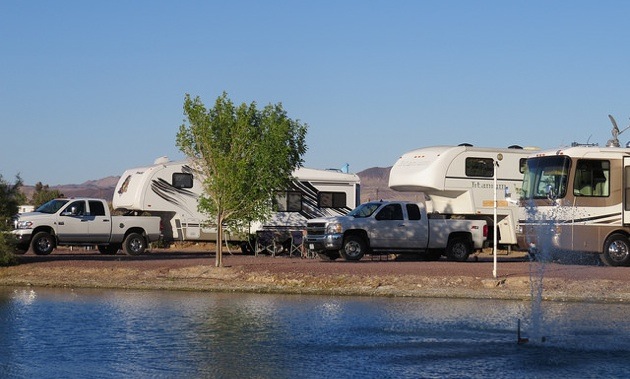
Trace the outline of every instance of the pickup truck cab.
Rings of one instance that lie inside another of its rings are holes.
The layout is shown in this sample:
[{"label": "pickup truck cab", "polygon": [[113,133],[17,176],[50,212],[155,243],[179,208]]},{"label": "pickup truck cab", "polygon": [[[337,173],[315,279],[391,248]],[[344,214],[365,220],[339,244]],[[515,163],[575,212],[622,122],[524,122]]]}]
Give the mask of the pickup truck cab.
[{"label": "pickup truck cab", "polygon": [[310,220],[307,224],[306,247],[319,255],[322,259],[333,260],[340,256],[347,260],[359,260],[367,253],[412,253],[423,254],[428,260],[437,260],[444,254],[450,261],[466,261],[474,250],[483,248],[488,230],[486,221],[480,220],[451,219],[437,213],[427,213],[425,202],[416,203],[401,201],[375,201],[362,204],[346,215]]},{"label": "pickup truck cab", "polygon": [[14,220],[14,228],[12,232],[16,238],[18,252],[23,253],[30,248],[35,254],[42,255],[50,254],[56,247],[61,245],[98,246],[99,251],[103,254],[115,254],[121,249],[128,254],[136,255],[143,253],[150,242],[157,241],[160,237],[160,217],[142,216],[112,216],[106,201],[101,199],[85,198],[61,198],[52,200],[39,207],[33,212],[19,214]]}]

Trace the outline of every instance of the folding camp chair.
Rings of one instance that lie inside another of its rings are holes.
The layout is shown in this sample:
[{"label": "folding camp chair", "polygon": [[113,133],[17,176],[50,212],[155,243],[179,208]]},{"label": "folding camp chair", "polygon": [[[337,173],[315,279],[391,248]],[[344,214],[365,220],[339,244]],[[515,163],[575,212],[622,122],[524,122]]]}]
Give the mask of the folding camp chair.
[{"label": "folding camp chair", "polygon": [[304,230],[292,230],[290,232],[291,236],[289,252],[289,257],[293,256],[294,252],[298,256],[305,257],[304,242]]},{"label": "folding camp chair", "polygon": [[255,256],[258,256],[258,254],[268,253],[275,257],[277,249],[275,237],[275,233],[270,230],[262,230],[256,232]]}]

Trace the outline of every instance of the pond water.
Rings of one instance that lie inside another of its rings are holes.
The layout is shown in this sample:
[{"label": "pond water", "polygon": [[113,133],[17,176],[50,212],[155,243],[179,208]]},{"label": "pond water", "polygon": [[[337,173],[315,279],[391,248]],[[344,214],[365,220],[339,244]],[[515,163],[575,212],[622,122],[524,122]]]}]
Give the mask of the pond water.
[{"label": "pond water", "polygon": [[544,303],[546,342],[535,341],[517,345],[517,320],[522,319],[523,334],[527,334],[530,305],[527,301],[336,297],[219,293],[19,288],[0,288],[0,378],[44,378],[77,377],[105,378],[134,377],[167,378],[181,377],[198,378],[328,378],[351,377],[384,378],[545,378],[551,375],[561,377],[630,377],[630,304]]}]

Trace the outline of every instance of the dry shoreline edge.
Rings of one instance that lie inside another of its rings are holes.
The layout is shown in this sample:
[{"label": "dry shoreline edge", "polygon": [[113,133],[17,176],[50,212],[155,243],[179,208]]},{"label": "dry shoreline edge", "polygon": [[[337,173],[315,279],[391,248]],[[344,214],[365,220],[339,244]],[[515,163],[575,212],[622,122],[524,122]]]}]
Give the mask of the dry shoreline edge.
[{"label": "dry shoreline edge", "polygon": [[[480,299],[531,300],[532,292],[529,275],[517,274],[492,278],[490,262],[484,262],[484,276],[472,272],[448,274],[434,274],[385,272],[381,273],[354,271],[350,264],[345,272],[328,272],[312,271],[321,267],[328,269],[326,262],[303,262],[298,258],[291,258],[252,257],[250,262],[232,264],[227,258],[226,267],[216,268],[209,259],[202,263],[196,260],[177,265],[168,260],[144,263],[124,260],[85,260],[77,262],[71,259],[25,263],[15,266],[0,268],[0,286],[21,287],[87,288],[102,289],[199,291],[342,296],[423,297]],[[630,302],[630,281],[604,278],[555,277],[551,275],[543,280],[543,299],[550,301],[585,302]],[[383,262],[382,268],[390,269],[389,262]],[[438,262],[448,269],[450,262]],[[294,269],[299,265],[306,266],[302,269]],[[463,271],[471,271],[463,265]]]}]

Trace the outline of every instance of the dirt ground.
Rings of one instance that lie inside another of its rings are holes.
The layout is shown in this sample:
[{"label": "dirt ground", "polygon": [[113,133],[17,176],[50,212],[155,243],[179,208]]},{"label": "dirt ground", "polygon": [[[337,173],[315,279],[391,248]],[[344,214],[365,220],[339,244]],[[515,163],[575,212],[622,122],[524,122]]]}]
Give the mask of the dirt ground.
[{"label": "dirt ground", "polygon": [[0,286],[31,286],[176,290],[339,295],[430,297],[520,299],[529,300],[531,296],[530,272],[534,273],[534,282],[541,277],[538,273],[543,268],[543,297],[548,300],[630,302],[630,268],[600,266],[594,257],[579,256],[568,262],[558,261],[546,264],[530,263],[524,253],[500,251],[497,255],[497,276],[493,276],[494,264],[492,250],[487,250],[463,263],[442,261],[429,262],[383,256],[367,257],[358,262],[332,261],[282,256],[254,256],[225,251],[223,255],[224,267],[215,267],[215,256],[210,248],[176,248],[155,250],[141,256],[128,256],[121,253],[111,256],[84,250],[57,250],[48,256],[37,256],[29,253],[19,256],[20,265],[0,268]]}]

